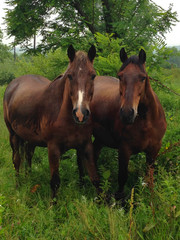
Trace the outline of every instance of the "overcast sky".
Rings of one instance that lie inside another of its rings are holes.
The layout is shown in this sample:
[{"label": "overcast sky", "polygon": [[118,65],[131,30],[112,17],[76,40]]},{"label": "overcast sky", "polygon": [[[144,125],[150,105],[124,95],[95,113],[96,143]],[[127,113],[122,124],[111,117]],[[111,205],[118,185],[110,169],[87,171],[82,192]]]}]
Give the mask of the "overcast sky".
[{"label": "overcast sky", "polygon": [[[175,46],[180,45],[180,22],[179,22],[175,25],[177,26],[172,27],[172,31],[166,34],[166,44],[169,46]],[[170,3],[174,4],[173,5],[173,11],[176,11],[178,15],[178,19],[180,20],[180,0],[154,0],[155,3],[167,10]],[[5,12],[4,8],[6,8],[5,0],[0,0],[0,26],[1,30],[3,30],[7,27],[4,25],[3,24],[3,17],[5,16]],[[9,39],[6,37],[4,32],[3,31],[4,36],[3,43],[7,44],[12,42],[13,40],[14,39]]]}]

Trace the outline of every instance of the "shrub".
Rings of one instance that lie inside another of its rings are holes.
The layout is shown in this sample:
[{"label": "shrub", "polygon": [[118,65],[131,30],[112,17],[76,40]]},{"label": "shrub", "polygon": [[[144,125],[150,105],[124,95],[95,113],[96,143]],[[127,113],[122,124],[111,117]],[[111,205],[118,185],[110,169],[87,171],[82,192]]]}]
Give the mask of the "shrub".
[{"label": "shrub", "polygon": [[52,80],[60,74],[62,74],[65,70],[66,69],[68,64],[68,60],[67,53],[60,48],[55,51],[51,51],[49,52],[45,55],[39,54],[35,56],[29,56],[23,55],[18,59],[16,63],[16,67],[15,76],[18,77],[27,74],[34,74],[41,75],[51,80]]},{"label": "shrub", "polygon": [[2,61],[0,64],[0,85],[8,84],[11,81],[15,78],[14,72],[15,70],[15,64],[13,60],[11,59],[5,59],[3,63]]}]

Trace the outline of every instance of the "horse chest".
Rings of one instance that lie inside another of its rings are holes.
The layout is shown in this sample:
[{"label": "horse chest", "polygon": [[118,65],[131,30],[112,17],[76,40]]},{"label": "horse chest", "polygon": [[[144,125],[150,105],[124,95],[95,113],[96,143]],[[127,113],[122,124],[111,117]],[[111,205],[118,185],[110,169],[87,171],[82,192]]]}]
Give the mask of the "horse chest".
[{"label": "horse chest", "polygon": [[80,145],[81,145],[85,142],[90,139],[91,135],[91,130],[89,126],[90,125],[83,126],[85,125],[79,125],[75,123],[72,121],[68,122],[67,120],[65,121],[56,122],[47,132],[46,134],[47,142],[50,138],[52,140],[50,141],[55,141],[59,146],[61,148],[66,150],[72,148],[76,148]]},{"label": "horse chest", "polygon": [[138,152],[144,150],[150,143],[154,137],[154,130],[151,123],[147,121],[136,121],[135,123],[131,125],[127,125],[122,127],[120,133],[119,131],[119,136],[121,140],[121,144],[126,144],[131,148],[133,152]]}]

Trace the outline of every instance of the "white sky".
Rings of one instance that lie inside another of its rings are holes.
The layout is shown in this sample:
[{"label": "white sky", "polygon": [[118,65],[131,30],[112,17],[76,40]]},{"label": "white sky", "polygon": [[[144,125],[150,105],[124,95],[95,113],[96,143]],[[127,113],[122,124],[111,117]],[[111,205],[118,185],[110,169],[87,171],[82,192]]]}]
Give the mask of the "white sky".
[{"label": "white sky", "polygon": [[[172,27],[172,31],[168,33],[165,35],[166,39],[166,44],[169,46],[175,46],[180,45],[180,22],[179,22],[176,24],[177,25]],[[180,0],[153,0],[153,2],[154,2],[165,9],[168,9],[169,4],[172,3],[173,5],[173,11],[176,11],[178,15],[178,19],[180,20]],[[5,0],[0,0],[0,26],[1,30],[5,30],[6,28],[6,26],[2,23],[4,22],[3,17],[5,16],[5,12],[4,8],[6,8]],[[5,35],[5,31],[3,31],[4,38],[3,39],[3,43],[8,44],[12,42],[13,40],[14,39],[10,39]]]}]

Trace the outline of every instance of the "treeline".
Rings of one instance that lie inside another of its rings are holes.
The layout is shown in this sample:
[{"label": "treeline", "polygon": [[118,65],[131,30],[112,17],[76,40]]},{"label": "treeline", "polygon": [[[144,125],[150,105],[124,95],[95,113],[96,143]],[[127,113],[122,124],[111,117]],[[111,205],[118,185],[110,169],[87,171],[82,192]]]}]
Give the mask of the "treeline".
[{"label": "treeline", "polygon": [[[173,12],[172,5],[166,10],[149,0],[138,1],[130,0],[129,1],[123,0],[108,0],[104,1],[100,0],[91,0],[61,1],[57,0],[51,1],[47,0],[41,1],[27,0],[11,0],[7,2],[6,16],[5,19],[7,26],[7,34],[14,37],[14,42],[11,47],[19,45],[23,48],[25,52],[16,58],[14,63],[12,55],[4,58],[1,62],[0,84],[8,83],[12,78],[29,73],[40,74],[52,80],[59,74],[63,72],[68,63],[66,52],[69,45],[72,44],[76,50],[88,50],[90,45],[93,44],[97,47],[97,56],[94,64],[98,74],[115,76],[120,67],[119,50],[124,46],[129,56],[137,53],[143,47],[147,54],[147,68],[149,73],[153,74],[153,71],[160,72],[161,67],[172,68],[168,61],[172,55],[172,50],[165,47],[164,34],[170,30],[172,25],[177,22],[177,13]],[[41,35],[42,39],[41,43],[37,45],[36,40],[37,35]],[[0,34],[0,42],[2,37]]]},{"label": "treeline", "polygon": [[[29,54],[25,52],[16,56],[16,61],[10,48],[0,42],[0,85],[6,84],[16,77],[27,74],[37,74],[42,75],[52,80],[58,75],[63,73],[67,67],[68,63],[67,51],[66,48],[58,48],[54,51],[50,50],[45,53]],[[97,55],[94,64],[96,71],[98,75],[105,75],[116,76],[121,64],[119,57],[119,52],[122,46],[121,39],[114,39],[112,35],[96,33],[96,41]],[[174,47],[172,48],[164,48],[156,53],[156,47],[154,46],[146,51],[147,55],[147,60],[146,64],[149,75],[157,77],[158,73],[163,73],[163,68],[169,69],[173,68],[180,67],[180,51]],[[81,50],[89,47],[87,43],[81,46]],[[136,52],[132,52],[129,54],[136,54]],[[75,44],[76,50],[79,50]]]},{"label": "treeline", "polygon": [[180,50],[177,49],[179,48],[173,47],[172,48],[171,47],[172,53],[169,57],[168,62],[170,63],[171,67],[173,66],[174,67],[178,67],[179,69],[180,65]]}]

